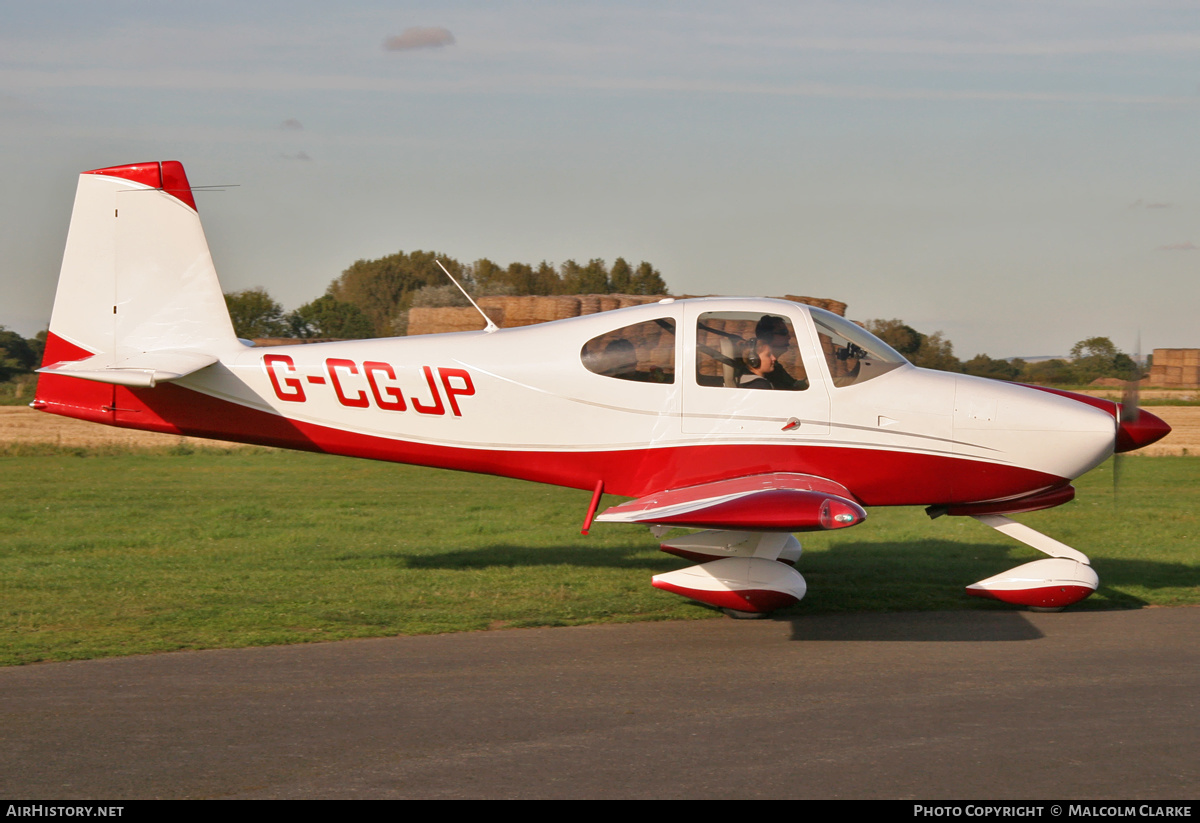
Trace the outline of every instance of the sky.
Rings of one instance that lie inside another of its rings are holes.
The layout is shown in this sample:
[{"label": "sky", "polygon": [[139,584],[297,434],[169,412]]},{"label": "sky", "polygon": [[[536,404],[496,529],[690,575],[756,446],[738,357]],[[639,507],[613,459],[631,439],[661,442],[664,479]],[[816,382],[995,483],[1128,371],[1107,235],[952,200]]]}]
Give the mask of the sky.
[{"label": "sky", "polygon": [[0,0],[0,149],[8,160],[0,195],[0,324],[30,337],[48,322],[78,174],[84,170],[151,160],[180,160],[194,186],[226,186],[195,196],[224,290],[263,286],[289,310],[315,298],[351,263],[401,251],[436,250],[465,262],[487,257],[499,263],[627,258],[653,262],[676,294],[808,295],[843,300],[852,319],[899,318],[926,334],[942,330],[960,358],[1061,355],[1085,337],[1106,336],[1127,351],[1200,345],[1200,5],[1195,2],[937,2],[933,0],[736,2],[412,2],[353,0],[338,2],[77,2]]}]

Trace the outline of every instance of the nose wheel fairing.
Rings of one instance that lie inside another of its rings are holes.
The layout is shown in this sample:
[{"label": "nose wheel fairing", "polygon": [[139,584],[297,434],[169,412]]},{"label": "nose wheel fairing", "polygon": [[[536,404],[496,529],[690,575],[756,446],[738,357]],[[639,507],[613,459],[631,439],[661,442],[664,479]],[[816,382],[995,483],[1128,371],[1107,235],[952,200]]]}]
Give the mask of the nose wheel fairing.
[{"label": "nose wheel fairing", "polygon": [[1098,575],[1089,565],[1068,558],[1048,558],[1024,564],[966,587],[967,594],[1037,609],[1058,610],[1085,599],[1095,591],[1099,583]]},{"label": "nose wheel fairing", "polygon": [[999,514],[971,515],[981,523],[1046,554],[1050,558],[1029,562],[966,587],[967,594],[1037,609],[1058,610],[1087,598],[1098,588],[1099,580],[1086,555],[1025,525]]}]

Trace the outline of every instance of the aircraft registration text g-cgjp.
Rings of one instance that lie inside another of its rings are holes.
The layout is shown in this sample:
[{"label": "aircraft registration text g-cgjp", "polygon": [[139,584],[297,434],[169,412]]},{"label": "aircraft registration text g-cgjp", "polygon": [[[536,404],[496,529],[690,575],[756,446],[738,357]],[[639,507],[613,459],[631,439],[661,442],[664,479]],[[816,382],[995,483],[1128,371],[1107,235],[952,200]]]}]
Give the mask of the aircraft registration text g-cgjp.
[{"label": "aircraft registration text g-cgjp", "polygon": [[[368,408],[373,405],[379,409],[402,412],[407,411],[409,407],[395,369],[391,364],[381,361],[365,361],[360,364],[350,359],[326,358],[323,373],[305,373],[297,367],[292,357],[280,354],[269,354],[263,356],[263,363],[277,399],[289,402],[307,402],[306,386],[329,386],[340,404],[347,407]],[[427,415],[445,415],[447,404],[455,417],[463,416],[457,398],[476,394],[469,371],[459,368],[436,367],[436,379],[433,366],[422,366],[426,386],[419,392],[429,397],[410,394],[408,398],[414,411]]]}]

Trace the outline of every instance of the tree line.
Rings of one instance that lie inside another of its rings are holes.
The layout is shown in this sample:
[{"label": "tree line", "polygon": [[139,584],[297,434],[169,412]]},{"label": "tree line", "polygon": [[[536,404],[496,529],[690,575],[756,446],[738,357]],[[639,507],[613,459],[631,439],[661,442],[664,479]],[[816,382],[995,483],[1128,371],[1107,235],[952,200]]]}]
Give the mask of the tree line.
[{"label": "tree line", "polygon": [[[235,332],[241,338],[317,338],[358,339],[405,335],[408,311],[414,307],[467,305],[467,301],[436,264],[438,260],[476,297],[502,295],[630,294],[670,294],[661,273],[645,260],[635,267],[619,256],[610,267],[599,257],[582,264],[570,259],[560,265],[513,263],[503,267],[486,258],[467,264],[435,251],[398,252],[376,260],[357,260],[330,283],[324,294],[288,313],[262,286],[225,294]],[[874,319],[863,324],[917,366],[996,379],[1051,385],[1084,385],[1104,376],[1125,379],[1142,374],[1137,364],[1106,337],[1092,337],[1076,343],[1068,358],[1031,362],[1018,359],[996,359],[981,353],[964,362],[954,355],[952,343],[940,332],[922,333],[898,319]],[[0,402],[17,402],[32,393],[33,371],[40,365],[47,332],[28,339],[0,325],[0,382],[9,388],[0,394]]]},{"label": "tree line", "polygon": [[1049,385],[1087,385],[1100,378],[1141,379],[1143,369],[1127,354],[1123,352],[1107,337],[1092,337],[1078,342],[1072,348],[1069,359],[1058,358],[1030,363],[1020,358],[996,359],[980,353],[963,362],[953,355],[953,344],[939,331],[928,335],[919,332],[898,319],[867,321],[866,328],[916,365],[920,367],[1009,381]]},{"label": "tree line", "polygon": [[557,267],[543,260],[538,266],[515,262],[503,267],[484,257],[468,265],[438,252],[400,252],[377,259],[356,261],[329,284],[324,295],[289,313],[261,287],[225,294],[236,333],[243,338],[283,337],[352,339],[401,335],[407,331],[407,311],[415,306],[468,305],[458,290],[450,283],[436,262],[440,261],[473,296],[599,294],[616,293],[646,295],[669,293],[660,272],[644,260],[636,268],[619,256],[610,267],[599,257],[582,264],[570,259]]}]

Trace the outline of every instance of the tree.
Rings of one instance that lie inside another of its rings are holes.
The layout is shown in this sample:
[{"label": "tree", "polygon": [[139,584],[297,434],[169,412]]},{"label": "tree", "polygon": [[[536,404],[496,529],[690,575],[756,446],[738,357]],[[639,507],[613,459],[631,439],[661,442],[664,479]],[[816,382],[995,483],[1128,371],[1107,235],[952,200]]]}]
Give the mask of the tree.
[{"label": "tree", "polygon": [[1071,363],[1057,358],[1026,364],[1021,377],[1022,381],[1038,384],[1057,385],[1068,384],[1077,382],[1076,372]]},{"label": "tree", "polygon": [[962,372],[963,368],[962,363],[954,356],[952,343],[940,331],[930,335],[924,335],[917,352],[909,359],[917,367],[953,372]]},{"label": "tree", "polygon": [[19,374],[30,373],[37,365],[38,356],[34,349],[27,340],[17,333],[0,326],[0,381],[6,381]]},{"label": "tree", "polygon": [[1072,359],[1078,359],[1088,357],[1094,357],[1110,361],[1120,352],[1108,337],[1094,337],[1078,342],[1072,347],[1071,354]]},{"label": "tree", "polygon": [[620,294],[625,294],[629,293],[632,286],[634,272],[626,260],[622,257],[617,257],[609,274],[610,283],[612,292]]},{"label": "tree", "polygon": [[560,287],[563,294],[577,294],[581,293],[582,273],[583,269],[574,259],[569,259],[560,265],[561,279]]},{"label": "tree", "polygon": [[580,273],[579,294],[608,294],[611,290],[607,268],[604,260],[593,257]]},{"label": "tree", "polygon": [[375,336],[373,325],[363,312],[352,304],[340,301],[326,294],[292,312],[287,318],[295,336],[305,338],[363,339]]},{"label": "tree", "polygon": [[532,289],[524,294],[537,295],[551,295],[565,293],[560,275],[550,263],[543,259],[534,272]]},{"label": "tree", "polygon": [[29,345],[35,356],[34,363],[38,364],[42,363],[48,334],[48,329],[44,329],[36,334],[34,338],[26,339],[26,343]]},{"label": "tree", "polygon": [[661,275],[650,263],[642,261],[637,268],[632,279],[630,293],[642,295],[668,294],[667,287]]},{"label": "tree", "polygon": [[1076,382],[1087,383],[1103,377],[1131,378],[1137,370],[1131,358],[1117,348],[1108,337],[1094,337],[1077,342],[1071,350],[1072,366],[1076,374]]},{"label": "tree", "polygon": [[963,372],[963,365],[953,354],[953,345],[940,331],[929,335],[921,333],[897,319],[884,320],[875,319],[867,321],[866,328],[889,345],[915,365],[924,368],[955,372]]},{"label": "tree", "polygon": [[917,353],[925,336],[898,319],[893,318],[889,320],[877,319],[869,320],[865,325],[868,331],[875,335],[901,354],[910,357]]},{"label": "tree", "polygon": [[374,260],[358,260],[329,285],[327,294],[339,301],[354,305],[371,321],[376,336],[384,336],[390,333],[393,320],[410,307],[413,294],[424,286],[446,284],[446,276],[437,264],[439,259],[453,275],[466,285],[470,279],[459,262],[440,253],[419,251],[409,253],[401,252]]},{"label": "tree", "polygon": [[285,317],[282,306],[270,296],[264,288],[257,287],[224,294],[225,300],[237,337],[248,339],[291,336],[291,328]]},{"label": "tree", "polygon": [[531,266],[521,263],[511,263],[504,273],[504,280],[512,287],[514,294],[520,295],[541,294],[546,292],[535,291],[537,284],[535,272]]},{"label": "tree", "polygon": [[481,258],[472,265],[472,279],[477,286],[484,289],[499,287],[508,283],[507,272],[494,262],[486,258]]},{"label": "tree", "polygon": [[1012,381],[1019,379],[1021,371],[1019,366],[1006,360],[992,358],[985,354],[978,354],[963,364],[963,370],[966,374],[993,379]]},{"label": "tree", "polygon": [[436,262],[441,261],[458,281],[475,297],[493,295],[544,295],[594,293],[667,294],[667,286],[660,273],[644,260],[634,272],[623,258],[618,259],[611,274],[602,258],[592,258],[585,267],[574,260],[566,260],[558,270],[545,259],[535,267],[524,263],[511,263],[505,269],[485,257],[465,267],[452,258],[433,252],[415,251],[409,253],[401,252],[374,260],[357,260],[330,284],[325,294],[339,302],[355,306],[372,324],[373,336],[386,336],[402,332],[407,323],[407,313],[417,293],[425,288],[450,285]]}]

